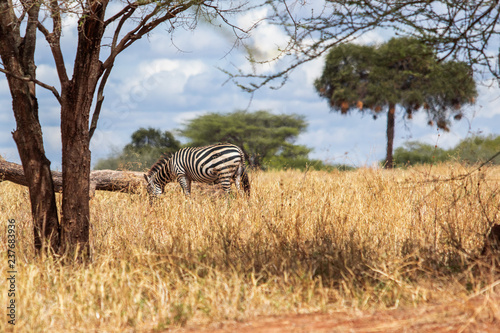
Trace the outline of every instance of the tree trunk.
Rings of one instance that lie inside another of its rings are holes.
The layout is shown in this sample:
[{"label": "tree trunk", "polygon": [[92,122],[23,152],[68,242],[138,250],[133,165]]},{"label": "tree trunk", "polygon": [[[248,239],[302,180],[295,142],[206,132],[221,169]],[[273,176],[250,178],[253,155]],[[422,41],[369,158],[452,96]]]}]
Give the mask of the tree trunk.
[{"label": "tree trunk", "polygon": [[394,165],[393,160],[393,146],[394,140],[395,118],[395,105],[390,103],[389,108],[387,120],[387,144],[386,159],[384,167],[387,169],[392,169]]},{"label": "tree trunk", "polygon": [[92,1],[87,14],[79,20],[78,46],[74,66],[73,76],[71,81],[62,86],[61,121],[63,193],[61,222],[62,226],[62,244],[64,252],[70,256],[84,259],[90,255],[89,240],[90,213],[89,206],[90,163],[91,159],[89,144],[89,117],[93,98],[99,78],[102,74],[102,64],[99,60],[100,47],[104,30],[104,15],[107,1]]},{"label": "tree trunk", "polygon": [[43,143],[43,138],[38,116],[38,106],[34,83],[35,75],[34,54],[36,42],[36,25],[40,6],[33,4],[28,11],[29,20],[26,29],[26,34],[24,38],[20,37],[19,25],[15,18],[13,11],[8,2],[0,1],[0,54],[4,68],[8,71],[6,75],[13,102],[12,106],[16,122],[16,130],[12,133],[22,162],[30,197],[34,231],[34,242],[36,253],[40,254],[48,248],[53,252],[58,252],[60,241],[59,223],[52,176],[50,169],[50,162],[45,155]]},{"label": "tree trunk", "polygon": [[33,117],[32,111],[20,111],[23,107],[15,104],[19,104],[19,99],[14,97],[14,109],[18,110],[19,115],[16,115],[17,129],[13,134],[23,166],[23,170],[27,180],[29,191],[32,212],[34,232],[34,244],[36,253],[40,254],[48,248],[52,253],[58,253],[60,242],[60,229],[52,176],[50,170],[50,162],[46,157],[44,152],[42,135],[40,124],[32,120],[25,120]]},{"label": "tree trunk", "polygon": [[63,104],[61,108],[62,163],[62,186],[63,190],[61,223],[62,227],[62,244],[66,253],[72,257],[79,257],[86,258],[89,254],[89,228],[90,224],[89,195],[90,169],[90,156],[88,130],[89,116],[89,110],[85,111],[85,105],[78,105],[79,98],[74,98],[66,96],[63,97]]}]

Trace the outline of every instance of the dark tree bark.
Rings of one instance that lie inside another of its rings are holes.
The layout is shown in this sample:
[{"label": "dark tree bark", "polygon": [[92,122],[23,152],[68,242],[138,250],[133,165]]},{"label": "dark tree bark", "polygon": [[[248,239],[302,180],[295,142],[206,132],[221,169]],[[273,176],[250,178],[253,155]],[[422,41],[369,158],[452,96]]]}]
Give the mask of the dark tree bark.
[{"label": "dark tree bark", "polygon": [[386,159],[384,167],[387,169],[391,169],[394,167],[393,162],[393,148],[394,140],[395,118],[395,105],[390,103],[389,107],[387,119],[387,142]]},{"label": "dark tree bark", "polygon": [[59,223],[52,177],[50,170],[50,162],[46,157],[44,150],[42,133],[38,115],[38,105],[35,90],[35,73],[34,54],[36,42],[36,28],[40,7],[35,3],[27,10],[28,18],[25,37],[21,38],[19,27],[12,8],[8,1],[0,0],[0,55],[3,63],[13,102],[13,109],[17,125],[16,130],[12,133],[21,159],[29,190],[34,230],[34,242],[36,253],[40,254],[48,247],[53,253],[59,250],[60,235],[59,230]]},{"label": "dark tree bark", "polygon": [[61,98],[61,121],[63,193],[71,193],[71,195],[63,195],[61,224],[62,228],[62,241],[63,251],[73,257],[77,251],[76,256],[85,258],[90,254],[89,241],[89,219],[90,213],[88,200],[82,198],[88,198],[90,179],[90,166],[91,158],[89,146],[89,121],[93,98],[98,81],[102,73],[102,64],[99,60],[101,42],[104,31],[104,15],[107,1],[96,1],[91,3],[88,14],[82,17],[79,22],[78,44],[72,79],[63,83]]}]

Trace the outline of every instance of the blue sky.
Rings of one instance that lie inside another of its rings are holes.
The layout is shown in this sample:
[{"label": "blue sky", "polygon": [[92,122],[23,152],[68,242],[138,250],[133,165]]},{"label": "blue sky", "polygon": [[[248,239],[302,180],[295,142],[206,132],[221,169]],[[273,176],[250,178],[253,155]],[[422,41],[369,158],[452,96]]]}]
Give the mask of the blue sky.
[{"label": "blue sky", "polygon": [[[279,91],[263,87],[251,96],[235,86],[219,68],[230,70],[237,68],[250,69],[242,49],[233,49],[234,39],[228,31],[200,23],[195,31],[178,29],[172,37],[163,27],[133,45],[118,57],[105,90],[105,100],[98,127],[91,142],[92,164],[121,148],[130,141],[131,134],[140,127],[152,127],[170,131],[180,128],[185,121],[207,112],[230,112],[238,109],[259,110],[264,109],[276,113],[297,114],[304,115],[309,124],[308,130],[295,141],[314,149],[309,157],[321,159],[328,163],[344,163],[359,166],[371,166],[385,157],[386,137],[386,118],[384,114],[375,121],[369,114],[363,115],[356,112],[346,116],[330,112],[326,102],[319,98],[313,87],[313,80],[321,74],[324,59],[318,59],[302,66],[295,70],[286,84]],[[500,110],[499,105],[500,90],[495,86],[479,85],[479,97],[475,105],[465,110],[465,117],[459,122],[455,122],[448,133],[429,127],[424,113],[417,113],[412,120],[404,120],[401,111],[398,112],[395,136],[395,147],[400,146],[407,140],[417,140],[448,149],[472,134],[500,134]],[[53,95],[42,88],[37,89],[46,152],[54,169],[61,169],[60,110]],[[11,99],[4,74],[0,76],[0,155],[12,162],[21,162],[11,133],[16,127],[11,105]],[[264,58],[276,55],[279,46],[286,40],[277,27],[263,23],[253,33],[250,42],[255,50]],[[39,80],[58,87],[57,77],[50,51],[44,40],[40,38],[36,55],[38,63],[37,75]],[[65,23],[63,45],[68,67],[72,66],[76,41],[76,19],[67,19]],[[358,43],[375,43],[384,41],[389,34],[382,32],[371,32],[359,38]],[[238,18],[239,24],[248,25],[266,14],[261,10]],[[272,72],[280,64],[266,64],[258,69],[264,72]]]}]

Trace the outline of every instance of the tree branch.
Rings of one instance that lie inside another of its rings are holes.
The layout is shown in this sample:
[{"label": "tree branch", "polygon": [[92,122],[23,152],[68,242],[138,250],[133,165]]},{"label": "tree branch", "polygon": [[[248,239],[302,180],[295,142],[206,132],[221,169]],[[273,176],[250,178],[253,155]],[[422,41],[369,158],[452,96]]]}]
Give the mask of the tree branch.
[{"label": "tree branch", "polygon": [[[127,16],[130,17],[131,13],[133,13],[139,5],[137,2],[132,2],[134,3],[131,3],[122,9],[121,11],[105,21],[104,24],[106,27],[110,24],[115,21],[119,18],[123,16]],[[123,18],[119,20],[123,22]]]},{"label": "tree branch", "polygon": [[[117,39],[119,31],[114,33],[114,39],[113,44],[116,45],[109,56],[104,62],[103,67],[106,68],[110,66],[114,61],[117,55],[148,33],[150,32],[160,24],[175,17],[180,13],[186,10],[198,2],[199,1],[194,0],[183,4],[176,5],[169,9],[167,9],[165,14],[149,22],[149,20],[159,13],[164,8],[158,3],[155,8],[140,21],[135,28],[130,31],[117,43],[115,39]],[[133,12],[123,12],[121,21],[117,29],[121,29],[122,24]]]},{"label": "tree branch", "polygon": [[33,82],[38,85],[52,92],[58,101],[60,104],[61,102],[61,98],[56,88],[47,84],[44,83],[36,79],[31,78],[26,76],[27,77],[22,77],[14,74],[2,68],[0,68],[0,72],[13,77],[19,80],[20,80],[28,82]]},{"label": "tree branch", "polygon": [[50,11],[53,22],[53,29],[50,33],[40,21],[37,26],[39,31],[44,35],[47,41],[52,52],[61,86],[63,88],[69,80],[66,69],[64,59],[60,45],[60,40],[62,28],[61,21],[61,9],[58,4],[57,0],[51,0],[49,6]]},{"label": "tree branch", "polygon": [[105,85],[106,85],[107,80],[113,67],[113,63],[110,66],[105,69],[104,74],[101,80],[98,90],[96,105],[92,116],[91,124],[89,130],[89,141],[91,140],[94,133],[97,127],[98,120],[100,115],[100,113],[104,99],[104,93],[103,95]]}]

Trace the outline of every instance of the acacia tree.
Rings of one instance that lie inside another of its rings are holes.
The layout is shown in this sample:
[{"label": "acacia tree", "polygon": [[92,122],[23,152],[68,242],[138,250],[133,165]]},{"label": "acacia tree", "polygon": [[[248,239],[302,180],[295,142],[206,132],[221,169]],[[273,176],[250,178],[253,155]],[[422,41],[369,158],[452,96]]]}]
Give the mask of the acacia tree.
[{"label": "acacia tree", "polygon": [[410,119],[414,112],[426,110],[430,125],[435,124],[443,130],[449,130],[450,118],[460,119],[462,114],[462,106],[473,102],[477,94],[475,82],[472,77],[471,68],[462,62],[438,62],[435,51],[418,40],[411,38],[395,38],[379,46],[364,46],[352,44],[343,45],[332,48],[327,55],[322,75],[315,82],[315,87],[320,96],[327,100],[332,111],[338,111],[345,115],[352,110],[358,109],[362,112],[371,112],[375,117],[385,109],[387,113],[387,133],[386,168],[393,168],[393,147],[396,106],[401,105]]},{"label": "acacia tree", "polygon": [[263,160],[276,156],[292,159],[302,157],[306,157],[311,150],[305,146],[293,144],[298,135],[306,129],[307,124],[303,116],[282,114],[278,115],[263,110],[254,112],[237,111],[225,114],[217,113],[210,113],[202,115],[187,122],[184,129],[180,130],[181,135],[190,139],[189,145],[200,146],[222,142],[234,143],[242,148],[250,165],[256,168],[262,167]]},{"label": "acacia tree", "polygon": [[[0,54],[2,61],[1,71],[6,75],[12,99],[12,105],[17,127],[13,134],[28,182],[35,235],[35,247],[38,253],[47,247],[53,251],[83,257],[89,255],[89,190],[90,156],[89,143],[96,128],[104,97],[104,88],[117,56],[134,43],[163,23],[169,22],[170,29],[180,26],[195,28],[197,19],[201,14],[205,20],[220,20],[230,25],[239,34],[244,32],[231,24],[226,16],[232,12],[245,10],[244,3],[196,0],[158,1],[147,0],[122,2],[119,9],[107,16],[109,0],[50,1],[36,0],[0,0]],[[59,223],[52,177],[50,171],[50,162],[45,155],[36,94],[36,86],[50,89],[61,106],[62,166],[62,215]],[[60,90],[36,79],[35,49],[39,31],[44,38],[52,53],[60,85]],[[68,70],[68,59],[63,56],[61,37],[63,21],[68,14],[78,15],[76,56],[72,61],[72,72]],[[110,36],[111,43],[106,44],[108,52],[104,52],[103,36]],[[96,102],[91,118],[91,108],[95,98]]]},{"label": "acacia tree", "polygon": [[181,143],[175,138],[171,132],[167,131],[163,132],[159,129],[149,128],[141,128],[135,131],[131,136],[131,142],[126,145],[121,152],[112,154],[113,155],[105,159],[100,159],[96,164],[94,168],[95,170],[123,168],[127,170],[142,171],[146,168],[150,168],[158,159],[163,154],[173,153],[181,148]]}]

